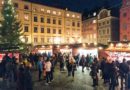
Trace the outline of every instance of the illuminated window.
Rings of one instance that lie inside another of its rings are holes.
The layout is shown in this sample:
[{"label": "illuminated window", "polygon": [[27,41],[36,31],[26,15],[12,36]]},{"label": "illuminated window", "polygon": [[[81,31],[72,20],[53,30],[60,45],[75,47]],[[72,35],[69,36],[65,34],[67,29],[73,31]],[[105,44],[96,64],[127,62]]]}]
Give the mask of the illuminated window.
[{"label": "illuminated window", "polygon": [[72,15],[73,19],[75,16],[76,15]]},{"label": "illuminated window", "polygon": [[77,16],[77,18],[80,18],[80,16]]},{"label": "illuminated window", "polygon": [[93,20],[93,23],[96,23],[96,20]]},{"label": "illuminated window", "polygon": [[45,11],[42,7],[41,10],[43,13]]},{"label": "illuminated window", "polygon": [[48,10],[47,9],[47,13],[50,13],[52,11]]},{"label": "illuminated window", "polygon": [[71,14],[66,14],[67,17],[71,16],[69,15]]},{"label": "illuminated window", "polygon": [[58,15],[61,15],[61,12],[58,12]]},{"label": "illuminated window", "polygon": [[53,11],[53,14],[56,15],[56,11]]},{"label": "illuminated window", "polygon": [[27,14],[25,14],[24,17],[25,20],[29,20],[29,15]]},{"label": "illuminated window", "polygon": [[2,1],[2,6],[4,3],[4,1]]}]

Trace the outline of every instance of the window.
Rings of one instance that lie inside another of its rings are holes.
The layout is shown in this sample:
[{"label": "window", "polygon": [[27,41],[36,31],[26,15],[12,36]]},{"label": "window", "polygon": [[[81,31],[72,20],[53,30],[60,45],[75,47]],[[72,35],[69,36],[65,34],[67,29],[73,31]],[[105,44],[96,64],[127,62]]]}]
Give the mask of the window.
[{"label": "window", "polygon": [[41,42],[43,45],[44,41],[44,38],[41,38]]},{"label": "window", "polygon": [[52,11],[48,10],[47,9],[47,13],[50,13]]},{"label": "window", "polygon": [[53,24],[56,24],[56,19],[53,19]]},{"label": "window", "polygon": [[34,22],[38,22],[38,20],[37,16],[34,16]]},{"label": "window", "polygon": [[28,10],[29,8],[29,6],[28,5],[24,5],[24,9]]},{"label": "window", "polygon": [[28,32],[29,30],[28,26],[24,26],[24,32]]},{"label": "window", "polygon": [[47,33],[50,33],[51,32],[49,27],[48,29],[47,27]]},{"label": "window", "polygon": [[25,41],[27,44],[28,40],[28,37],[25,36]]},{"label": "window", "polygon": [[36,36],[34,39],[34,43],[37,43],[38,42],[38,38]]},{"label": "window", "polygon": [[123,12],[123,17],[126,17],[127,15],[126,11],[124,14]]},{"label": "window", "polygon": [[91,23],[95,24],[96,22],[96,20],[92,20],[94,21]]},{"label": "window", "polygon": [[24,20],[29,20],[29,15],[28,14],[24,14]]},{"label": "window", "polygon": [[17,8],[18,8],[18,3],[14,3],[14,7]]},{"label": "window", "polygon": [[56,11],[53,11],[53,14],[56,15]]},{"label": "window", "polygon": [[75,16],[76,15],[72,15],[73,19]]},{"label": "window", "polygon": [[61,30],[60,28],[58,33],[61,34]]},{"label": "window", "polygon": [[107,30],[107,34],[111,33],[110,32],[108,28]]},{"label": "window", "polygon": [[75,22],[72,22],[72,26],[75,26]]},{"label": "window", "polygon": [[44,19],[45,18],[41,17],[41,23],[44,23]]},{"label": "window", "polygon": [[34,33],[37,33],[38,32],[38,28],[36,27],[34,27]]},{"label": "window", "polygon": [[60,20],[58,20],[58,25],[62,25],[62,21]]},{"label": "window", "polygon": [[53,34],[56,34],[56,29],[53,29]]},{"label": "window", "polygon": [[78,22],[77,25],[77,27],[80,27],[80,22]]},{"label": "window", "polygon": [[107,24],[111,23],[109,22],[111,21],[107,21]]},{"label": "window", "polygon": [[51,21],[50,18],[47,18],[47,23],[49,23],[50,25]]},{"label": "window", "polygon": [[126,41],[127,39],[127,35],[123,35],[123,40]]},{"label": "window", "polygon": [[41,31],[41,33],[44,33],[44,28],[42,26]]},{"label": "window", "polygon": [[44,8],[41,8],[41,11],[44,12]]},{"label": "window", "polygon": [[101,24],[105,25],[105,22],[104,22]]},{"label": "window", "polygon": [[123,27],[123,30],[127,30],[127,24],[125,22],[122,27]]},{"label": "window", "polygon": [[100,23],[97,25],[101,26],[101,23]]},{"label": "window", "polygon": [[50,38],[47,38],[47,42],[49,43],[50,42]]},{"label": "window", "polygon": [[71,14],[66,14],[67,17],[71,16],[69,15]]}]

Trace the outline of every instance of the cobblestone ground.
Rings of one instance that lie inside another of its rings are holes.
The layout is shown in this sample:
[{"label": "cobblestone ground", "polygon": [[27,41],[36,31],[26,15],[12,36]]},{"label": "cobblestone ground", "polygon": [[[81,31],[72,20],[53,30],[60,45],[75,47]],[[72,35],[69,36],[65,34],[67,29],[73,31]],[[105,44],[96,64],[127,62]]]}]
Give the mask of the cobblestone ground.
[{"label": "cobblestone ground", "polygon": [[[108,90],[108,85],[104,85],[102,80],[101,79],[100,77],[99,80],[99,86],[95,88],[92,87],[92,80],[90,76],[89,77],[89,73],[90,71],[85,68],[85,72],[83,74],[81,68],[80,66],[75,73],[75,76],[74,81],[72,77],[68,77],[67,74],[66,70],[65,72],[60,72],[58,68],[56,70],[54,74],[54,81],[50,84],[47,86],[45,84],[45,80],[43,80],[39,82],[38,79],[38,72],[34,71],[36,72],[33,72],[33,78],[34,86],[34,90]],[[0,90],[16,90],[15,88],[15,84],[14,87],[8,88],[7,87],[6,82],[2,83],[1,81],[0,84]],[[117,86],[116,90],[120,90]]]},{"label": "cobblestone ground", "polygon": [[[90,76],[89,77],[89,73],[90,71],[85,69],[85,71],[83,74],[81,68],[80,66],[75,73],[75,76],[74,81],[72,77],[67,77],[67,72],[61,72],[58,70],[55,72],[54,81],[48,86],[45,85],[45,81],[39,82],[35,80],[34,89],[35,90],[108,90],[108,85],[104,85],[102,80],[101,79],[100,77],[99,80],[100,78],[99,82],[99,86],[94,88],[92,86],[92,80]],[[117,90],[119,90],[118,86],[116,89]],[[36,74],[35,77],[36,78],[37,78]]]}]

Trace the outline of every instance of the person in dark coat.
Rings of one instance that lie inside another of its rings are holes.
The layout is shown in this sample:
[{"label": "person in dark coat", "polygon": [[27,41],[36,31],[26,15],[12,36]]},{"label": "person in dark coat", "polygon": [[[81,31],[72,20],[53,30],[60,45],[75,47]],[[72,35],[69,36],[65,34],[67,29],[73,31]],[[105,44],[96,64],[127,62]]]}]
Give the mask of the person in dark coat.
[{"label": "person in dark coat", "polygon": [[86,62],[86,59],[84,55],[82,55],[80,62],[82,66],[82,72],[84,72],[84,69],[86,65],[85,66]]},{"label": "person in dark coat", "polygon": [[33,90],[33,89],[32,76],[30,71],[30,67],[28,66],[26,66],[24,73],[24,79],[25,77],[24,82],[24,90]]},{"label": "person in dark coat", "polygon": [[93,80],[93,85],[92,86],[94,87],[98,85],[98,74],[97,76],[98,70],[98,63],[94,60],[91,66],[91,72],[90,73],[92,74],[90,74]]},{"label": "person in dark coat", "polygon": [[129,64],[129,68],[128,77],[128,90],[130,90],[130,66]]},{"label": "person in dark coat", "polygon": [[104,79],[104,84],[106,82],[105,73],[105,68],[106,60],[107,59],[103,58],[100,65],[100,68],[102,72],[102,79]]},{"label": "person in dark coat", "polygon": [[126,59],[123,59],[123,61],[119,66],[119,70],[121,78],[121,90],[123,90],[123,82],[125,79],[125,87],[127,87],[127,76],[129,69],[129,67],[126,61]]},{"label": "person in dark coat", "polygon": [[18,71],[17,76],[17,90],[24,90],[24,84],[25,86],[24,81],[25,77],[24,76],[24,68],[23,64],[21,64]]},{"label": "person in dark coat", "polygon": [[117,73],[116,66],[114,62],[114,61],[110,64],[111,66],[109,69],[110,73],[109,71],[110,75],[110,81],[109,90],[115,90],[116,85],[117,83],[117,79],[116,81],[117,77]]}]

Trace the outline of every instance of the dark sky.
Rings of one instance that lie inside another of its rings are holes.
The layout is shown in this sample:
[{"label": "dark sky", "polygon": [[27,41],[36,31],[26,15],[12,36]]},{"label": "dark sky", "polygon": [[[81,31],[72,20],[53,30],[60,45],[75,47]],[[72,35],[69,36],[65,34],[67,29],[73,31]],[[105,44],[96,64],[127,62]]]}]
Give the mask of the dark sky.
[{"label": "dark sky", "polygon": [[70,10],[78,12],[84,12],[84,10],[86,10],[90,11],[95,8],[98,7],[105,7],[106,6],[113,7],[121,5],[121,1],[123,0],[26,0],[28,1],[40,3],[51,6],[63,8],[68,8],[68,10]]}]

